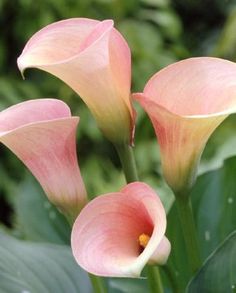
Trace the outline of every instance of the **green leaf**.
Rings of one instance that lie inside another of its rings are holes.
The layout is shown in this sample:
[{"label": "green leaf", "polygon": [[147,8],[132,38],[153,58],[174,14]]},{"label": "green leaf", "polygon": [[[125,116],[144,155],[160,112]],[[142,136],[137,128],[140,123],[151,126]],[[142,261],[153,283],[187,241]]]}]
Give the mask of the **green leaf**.
[{"label": "green leaf", "polygon": [[236,207],[236,182],[235,178],[236,170],[236,157],[232,157],[224,161],[224,165],[217,170],[209,172],[199,177],[191,193],[192,200],[198,232],[201,248],[202,255],[204,259],[215,250],[218,245],[233,231],[235,230],[236,224],[236,215],[235,211]]},{"label": "green leaf", "polygon": [[[212,158],[203,160],[202,158],[200,165],[198,169],[198,174],[202,174],[207,172],[208,171],[216,170],[217,169],[223,166],[225,160],[228,158],[236,155],[236,147],[235,149],[236,141],[236,137],[232,136],[231,132],[230,135],[231,135],[228,139],[227,136],[222,143],[222,135],[219,131],[217,134],[220,133],[221,143],[217,148],[215,153]],[[234,128],[233,131],[235,131]]]},{"label": "green leaf", "polygon": [[89,280],[87,275],[75,262],[71,254],[70,248],[66,246],[47,244],[39,244],[21,241],[0,232],[0,292],[3,293],[66,293],[79,293],[77,292],[86,293],[91,292]]},{"label": "green leaf", "polygon": [[200,292],[213,293],[232,292],[236,292],[236,231],[235,231],[219,246],[206,261],[201,269],[191,281],[187,289],[187,293],[196,293]]},{"label": "green leaf", "polygon": [[[229,234],[236,229],[236,215],[235,211],[236,207],[236,182],[235,178],[236,170],[236,157],[233,157],[226,160],[221,168],[204,174],[198,177],[197,181],[190,195],[192,200],[194,214],[196,222],[200,247],[202,258],[206,259]],[[172,252],[168,262],[168,264],[174,272],[182,290],[184,290],[190,277],[188,266],[188,261],[185,250],[185,245],[183,239],[183,234],[181,229],[175,204],[174,204],[168,216],[167,235],[172,245]]]},{"label": "green leaf", "polygon": [[70,233],[71,229],[68,224],[64,217],[48,200],[42,189],[33,177],[29,174],[26,178],[18,187],[15,191],[14,196],[15,201],[14,202],[16,213],[16,228],[25,239],[36,241],[45,242],[49,242],[61,244],[66,244],[70,242]]}]

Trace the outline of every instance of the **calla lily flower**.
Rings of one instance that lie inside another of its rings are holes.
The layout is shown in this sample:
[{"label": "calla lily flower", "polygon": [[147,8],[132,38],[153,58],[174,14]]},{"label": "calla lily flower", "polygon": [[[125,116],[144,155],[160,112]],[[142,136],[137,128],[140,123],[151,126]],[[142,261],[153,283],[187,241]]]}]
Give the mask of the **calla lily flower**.
[{"label": "calla lily flower", "polygon": [[76,145],[75,135],[79,117],[71,117],[70,109],[66,104],[59,100],[53,99],[39,99],[20,103],[0,112],[0,141],[5,145],[25,164],[40,183],[49,199],[54,204],[71,219],[75,219],[81,209],[86,203],[86,192],[77,162]]},{"label": "calla lily flower", "polygon": [[236,64],[232,62],[218,58],[204,57],[185,59],[169,66],[155,74],[147,83],[142,94],[134,94],[134,98],[138,101],[148,114],[152,122],[160,145],[161,159],[165,177],[168,183],[175,193],[182,193],[189,189],[194,183],[198,163],[204,148],[210,136],[220,123],[230,114],[236,111]]},{"label": "calla lily flower", "polygon": [[127,43],[121,35],[113,26],[113,20],[98,21],[84,18],[75,18],[57,22],[49,25],[38,32],[29,40],[17,62],[20,70],[23,73],[26,68],[35,67],[48,72],[54,75],[63,81],[73,89],[84,101],[90,109],[96,120],[100,128],[108,138],[115,143],[132,142],[134,127],[134,114],[130,99],[131,69],[131,61],[130,50]]},{"label": "calla lily flower", "polygon": [[145,184],[140,182],[135,182],[128,185],[119,192],[99,196],[90,202],[82,211],[76,220],[73,227],[71,240],[73,255],[80,266],[92,274],[103,276],[124,277],[139,277],[142,270],[146,263],[154,263],[163,264],[166,262],[170,252],[170,244],[167,238],[164,236],[166,228],[166,215],[162,204],[159,198],[151,188]]}]

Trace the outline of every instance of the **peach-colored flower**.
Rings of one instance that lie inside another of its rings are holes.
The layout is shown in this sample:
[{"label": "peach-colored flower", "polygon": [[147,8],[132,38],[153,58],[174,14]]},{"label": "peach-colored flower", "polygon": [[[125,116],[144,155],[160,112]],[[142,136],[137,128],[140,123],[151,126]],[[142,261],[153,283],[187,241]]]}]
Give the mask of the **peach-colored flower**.
[{"label": "peach-colored flower", "polygon": [[230,114],[236,110],[236,64],[232,62],[218,58],[204,57],[197,57],[184,60],[168,66],[156,74],[148,81],[142,94],[134,94],[134,98],[139,101],[142,106],[148,114],[153,124],[160,146],[162,164],[164,171],[164,175],[168,183],[175,192],[181,192],[191,187],[195,179],[197,166],[203,150],[208,139],[217,126]]},{"label": "peach-colored flower", "polygon": [[132,142],[134,126],[134,114],[130,99],[131,69],[131,63],[130,50],[126,42],[119,32],[114,28],[112,20],[99,21],[83,18],[75,18],[57,22],[47,26],[35,34],[27,43],[21,55],[18,59],[18,66],[21,72],[30,67],[36,67],[52,74],[58,77],[71,87],[76,93],[80,95],[93,114],[100,128],[111,141],[116,143],[127,142]]},{"label": "peach-colored flower", "polygon": [[54,204],[72,220],[76,217],[81,209],[86,203],[86,192],[77,162],[76,145],[75,135],[79,117],[71,117],[70,110],[66,104],[59,100],[53,99],[39,99],[20,103],[0,112],[0,141],[15,153],[18,158],[25,164],[41,184],[50,201]]},{"label": "peach-colored flower", "polygon": [[71,240],[73,254],[79,265],[90,273],[103,276],[126,277],[139,277],[142,269],[147,262],[152,263],[164,264],[166,262],[170,252],[170,244],[167,238],[164,236],[166,228],[166,216],[165,211],[159,198],[153,190],[145,184],[140,182],[135,182],[128,185],[119,192],[103,195],[98,197],[89,203],[82,211],[76,220],[73,227]]}]

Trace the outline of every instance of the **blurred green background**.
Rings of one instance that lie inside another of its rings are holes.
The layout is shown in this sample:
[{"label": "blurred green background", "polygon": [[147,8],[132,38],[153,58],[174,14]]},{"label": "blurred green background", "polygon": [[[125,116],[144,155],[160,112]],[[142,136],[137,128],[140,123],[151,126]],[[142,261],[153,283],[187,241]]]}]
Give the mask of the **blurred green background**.
[{"label": "blurred green background", "polygon": [[[102,193],[119,190],[125,183],[118,158],[111,144],[105,139],[97,128],[92,116],[79,97],[74,94],[66,85],[47,73],[32,69],[26,72],[26,80],[23,81],[16,65],[16,61],[29,37],[45,25],[62,19],[74,17],[85,17],[99,19],[114,18],[116,28],[120,30],[127,40],[132,52],[132,91],[142,91],[147,80],[158,70],[175,61],[193,56],[216,56],[236,61],[236,0],[79,0],[75,1],[71,0],[0,0],[0,110],[19,102],[30,99],[51,97],[62,99],[70,105],[73,114],[81,117],[78,129],[78,153],[80,166],[90,198]],[[31,175],[13,154],[0,144],[0,222],[3,229],[20,238],[36,241],[48,241],[56,243],[69,243],[69,235],[64,228],[67,224],[62,216],[52,207]],[[162,180],[157,142],[151,125],[144,112],[135,104],[138,113],[137,120],[135,142],[135,154],[141,179],[157,189],[168,212],[172,204],[173,198],[169,189]],[[220,166],[224,158],[236,154],[235,145],[232,139],[235,129],[236,118],[232,115],[217,130],[210,140],[204,153],[199,172],[203,172]]]}]

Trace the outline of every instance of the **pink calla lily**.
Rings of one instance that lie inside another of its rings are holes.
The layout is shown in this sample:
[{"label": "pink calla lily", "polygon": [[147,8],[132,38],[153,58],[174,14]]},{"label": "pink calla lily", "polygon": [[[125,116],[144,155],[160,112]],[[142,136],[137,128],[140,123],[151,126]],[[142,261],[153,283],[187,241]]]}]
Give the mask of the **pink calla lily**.
[{"label": "pink calla lily", "polygon": [[58,77],[72,88],[84,101],[90,109],[94,116],[100,128],[111,141],[116,143],[127,142],[132,142],[134,127],[134,114],[130,99],[131,69],[131,63],[130,50],[126,42],[119,32],[114,28],[112,20],[99,21],[83,18],[75,18],[57,22],[47,26],[35,34],[27,43],[21,55],[18,59],[18,66],[21,72],[30,67],[35,67],[48,72]]},{"label": "pink calla lily", "polygon": [[236,111],[236,64],[232,62],[218,58],[204,57],[197,57],[184,60],[168,66],[153,76],[146,85],[143,93],[132,95],[142,106],[148,114],[152,122],[160,145],[161,159],[165,177],[168,183],[176,193],[180,193],[191,187],[195,179],[197,166],[203,150],[211,134],[224,119],[230,114]]},{"label": "pink calla lily", "polygon": [[16,155],[29,169],[41,184],[50,201],[54,204],[72,220],[76,217],[81,209],[86,203],[86,192],[80,172],[77,161],[75,138],[76,129],[79,121],[79,117],[71,117],[70,110],[66,104],[59,100],[53,99],[41,99],[24,102],[8,108],[0,113],[0,141],[16,154]]},{"label": "pink calla lily", "polygon": [[145,184],[140,182],[135,182],[128,185],[119,192],[100,196],[90,202],[82,211],[76,220],[73,227],[71,241],[73,254],[79,265],[90,273],[102,276],[125,277],[139,277],[142,270],[146,263],[154,263],[163,264],[166,262],[170,252],[170,244],[167,238],[164,236],[166,228],[166,216],[165,211],[159,198],[153,190]]}]

